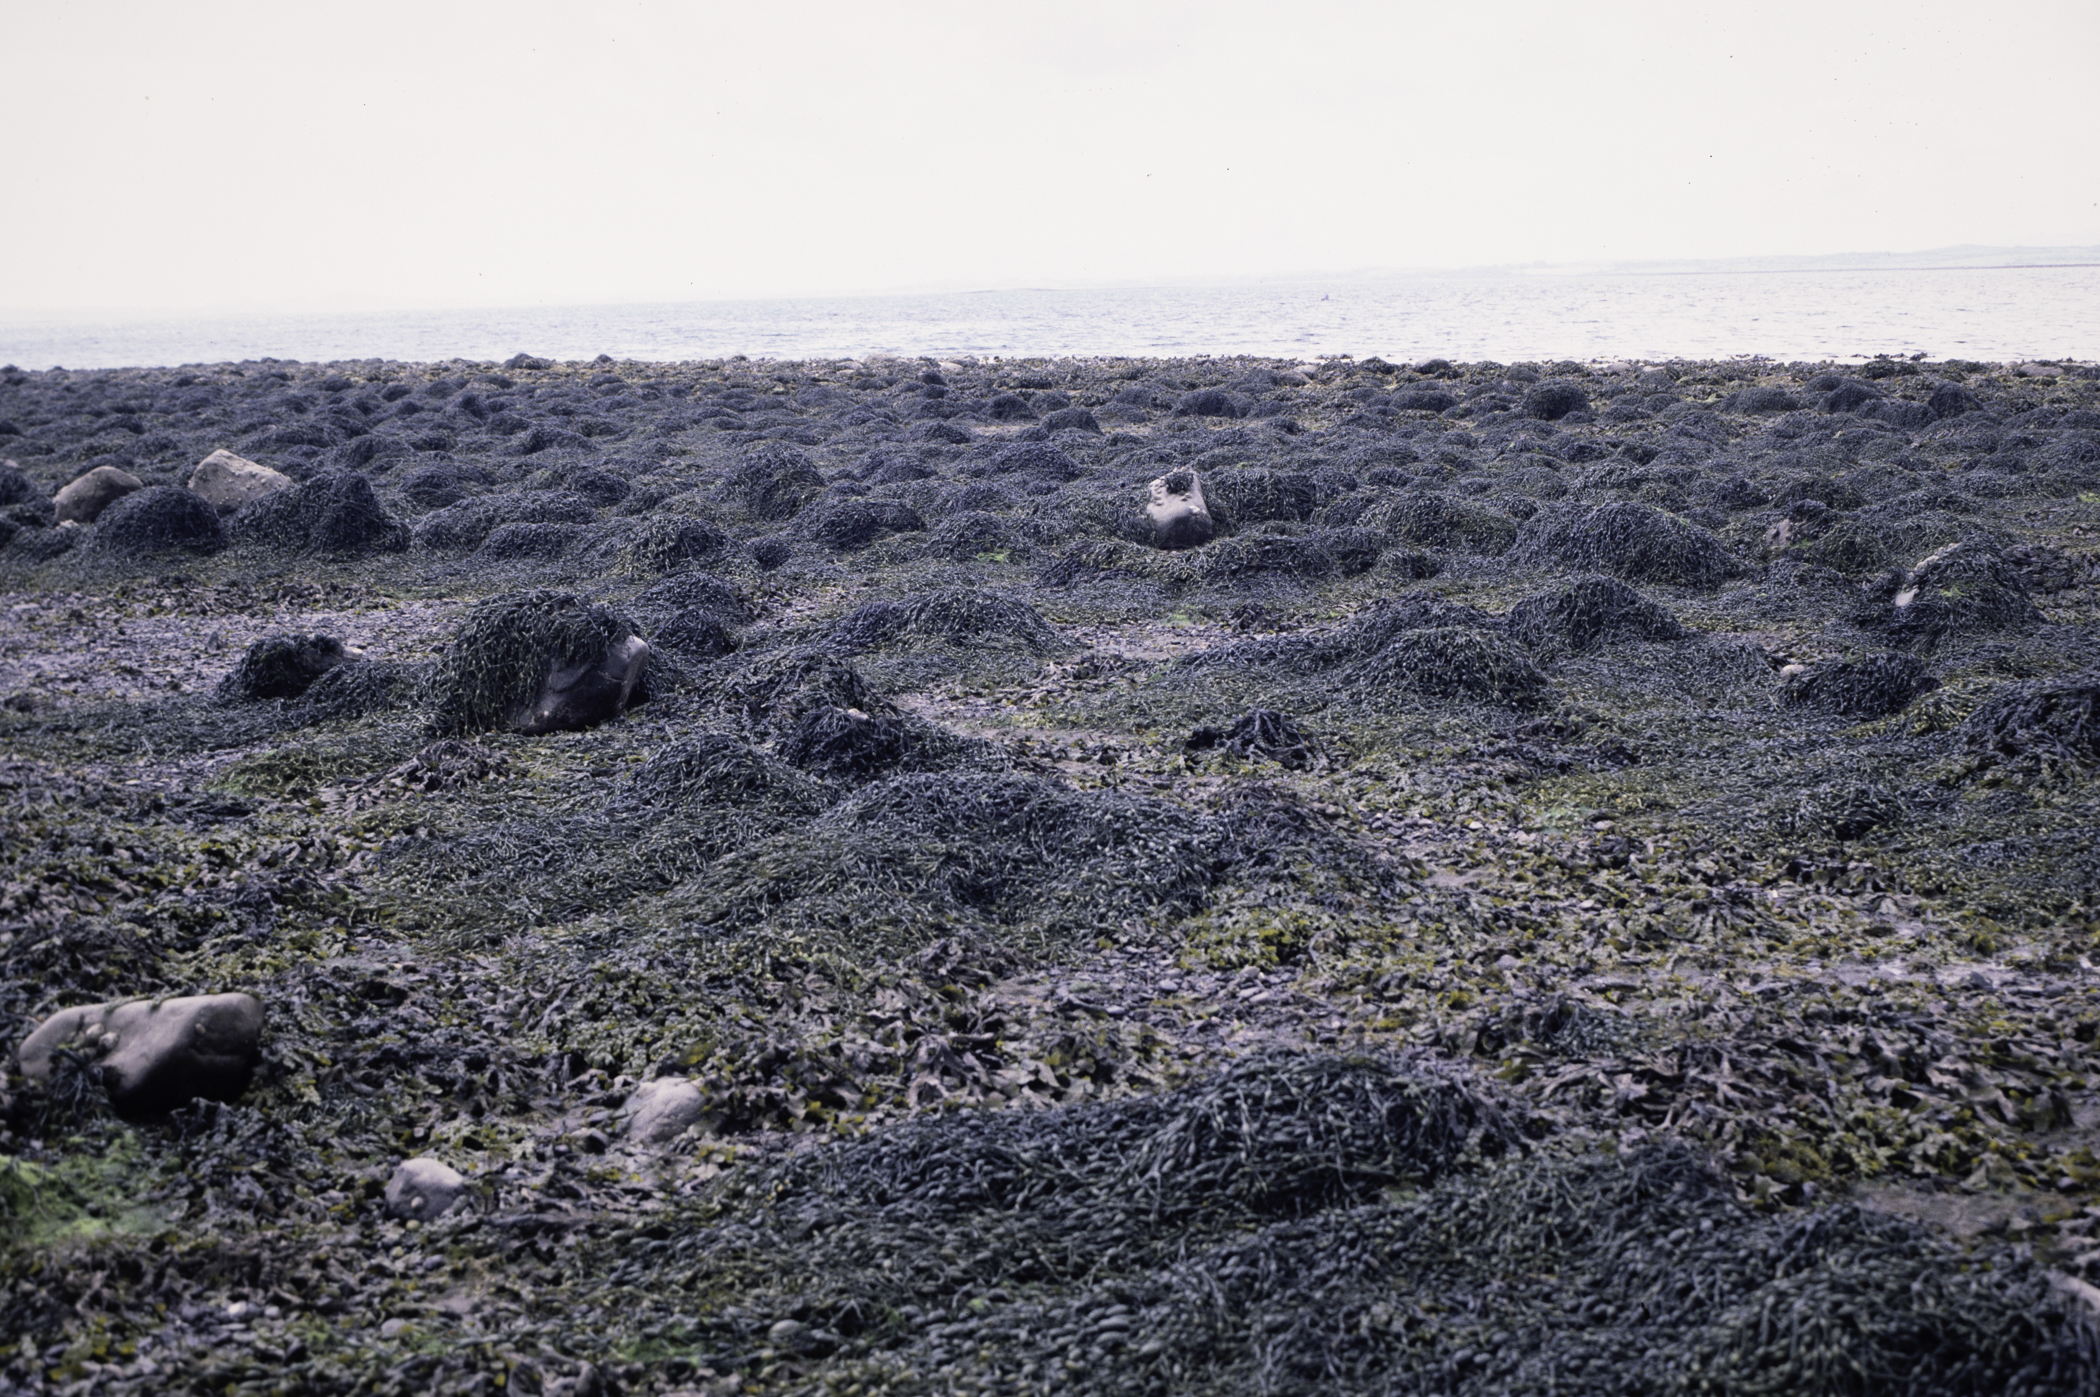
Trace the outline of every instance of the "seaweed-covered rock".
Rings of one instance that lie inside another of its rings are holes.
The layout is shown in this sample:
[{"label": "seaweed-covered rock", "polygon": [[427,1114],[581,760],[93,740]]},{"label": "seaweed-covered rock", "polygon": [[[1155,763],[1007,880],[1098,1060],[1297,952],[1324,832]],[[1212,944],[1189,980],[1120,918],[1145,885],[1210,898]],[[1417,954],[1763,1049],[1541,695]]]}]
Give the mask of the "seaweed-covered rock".
[{"label": "seaweed-covered rock", "polygon": [[12,459],[0,463],[0,509],[7,509],[34,501],[43,501],[44,497],[33,481],[21,471]]},{"label": "seaweed-covered rock", "polygon": [[265,1017],[262,1002],[250,994],[236,993],[110,1003],[62,1010],[46,1019],[21,1045],[18,1055],[23,1075],[33,1081],[50,1081],[60,1052],[73,1053],[95,1065],[112,1107],[127,1120],[157,1117],[197,1099],[226,1102],[235,1101],[246,1088],[259,1058]]},{"label": "seaweed-covered rock", "polygon": [[496,528],[508,523],[589,524],[598,516],[588,501],[577,495],[554,491],[534,491],[521,494],[489,495],[469,499],[437,510],[421,519],[412,530],[416,546],[442,552],[467,552],[479,548]]},{"label": "seaweed-covered rock", "polygon": [[348,659],[325,670],[293,701],[287,715],[302,724],[351,720],[378,713],[401,711],[413,707],[427,676],[424,667],[388,660]]},{"label": "seaweed-covered rock", "polygon": [[1974,535],[1936,551],[1899,576],[1885,581],[1872,595],[1869,602],[1885,601],[1888,610],[1868,613],[1867,622],[1885,627],[1893,638],[1903,642],[1930,641],[1947,634],[1986,633],[2027,629],[2043,620],[2017,567],[1992,540]]},{"label": "seaweed-covered rock", "polygon": [[1431,698],[1446,698],[1529,707],[1541,702],[1548,693],[1547,681],[1531,660],[1491,633],[1466,627],[1446,626],[1407,630],[1343,671],[1344,681],[1360,689],[1371,691],[1400,690]]},{"label": "seaweed-covered rock", "polygon": [[1215,525],[1206,503],[1198,474],[1191,470],[1178,470],[1150,481],[1144,514],[1151,528],[1154,546],[1168,550],[1196,547],[1210,541],[1215,531]]},{"label": "seaweed-covered rock", "polygon": [[167,486],[149,486],[123,495],[100,511],[95,523],[95,541],[103,550],[138,555],[179,550],[202,553],[216,552],[226,545],[226,530],[213,506],[188,490]]},{"label": "seaweed-covered rock", "polygon": [[1520,533],[1516,522],[1498,511],[1433,490],[1409,489],[1390,499],[1373,503],[1356,523],[1380,530],[1389,543],[1459,549],[1484,556],[1497,556],[1507,552]]},{"label": "seaweed-covered rock", "polygon": [[1526,415],[1540,420],[1557,421],[1588,406],[1588,395],[1581,387],[1565,380],[1554,379],[1536,383],[1525,391],[1522,407]]},{"label": "seaweed-covered rock", "polygon": [[1208,584],[1221,585],[1281,578],[1312,582],[1329,577],[1341,570],[1334,555],[1313,538],[1284,534],[1243,534],[1215,542],[1199,556],[1201,575]]},{"label": "seaweed-covered rock", "polygon": [[470,611],[438,664],[430,685],[430,724],[440,735],[503,728],[529,734],[587,726],[621,716],[633,695],[650,651],[624,616],[569,594],[541,589],[490,598]]},{"label": "seaweed-covered rock", "polygon": [[671,742],[633,770],[619,799],[622,805],[661,813],[716,805],[738,809],[768,807],[803,816],[815,814],[831,803],[825,791],[814,781],[734,735],[717,732],[703,732]]},{"label": "seaweed-covered rock", "polygon": [[1189,751],[1222,750],[1245,756],[1260,756],[1276,761],[1288,769],[1301,770],[1310,766],[1319,756],[1318,747],[1289,715],[1266,709],[1254,709],[1243,715],[1228,728],[1199,727],[1190,734],[1184,745]]},{"label": "seaweed-covered rock", "polygon": [[137,476],[113,466],[103,465],[94,468],[71,481],[57,492],[53,500],[59,522],[94,523],[107,508],[118,500],[144,488],[144,484]]},{"label": "seaweed-covered rock", "polygon": [[777,744],[777,755],[790,765],[828,779],[861,780],[891,768],[904,754],[907,739],[906,720],[895,714],[871,714],[856,708],[817,705],[807,708]]},{"label": "seaweed-covered rock", "polygon": [[339,639],[321,634],[280,634],[253,641],[234,670],[222,680],[215,691],[218,698],[228,702],[250,702],[296,698],[306,693],[324,674],[345,662],[347,652]]},{"label": "seaweed-covered rock", "polygon": [[634,575],[656,575],[683,571],[693,564],[717,560],[730,546],[728,535],[705,520],[679,515],[656,515],[644,520],[620,543],[619,556],[624,571]]},{"label": "seaweed-covered rock", "polygon": [[449,1212],[465,1199],[467,1191],[466,1179],[451,1167],[434,1158],[418,1157],[404,1161],[395,1171],[383,1191],[387,1212],[397,1219],[431,1222]]},{"label": "seaweed-covered rock", "polygon": [[861,607],[839,622],[830,635],[833,643],[848,653],[898,644],[940,642],[954,645],[1017,647],[1039,654],[1049,654],[1065,648],[1065,641],[1027,602],[993,593],[963,589],[942,589],[892,602],[877,602]]},{"label": "seaweed-covered rock", "polygon": [[295,482],[284,474],[220,448],[194,467],[187,487],[208,501],[222,515],[227,515],[276,493],[293,488]]},{"label": "seaweed-covered rock", "polygon": [[891,716],[898,711],[849,662],[824,650],[806,647],[761,654],[720,678],[717,698],[736,717],[745,731],[776,737],[791,731],[806,711],[819,705]]},{"label": "seaweed-covered rock", "polygon": [[1671,612],[1613,577],[1584,577],[1552,592],[1527,598],[1514,605],[1507,620],[1512,636],[1541,653],[1580,652],[1624,640],[1676,640],[1687,633]]},{"label": "seaweed-covered rock", "polygon": [[854,551],[865,547],[887,534],[924,531],[925,521],[909,506],[897,501],[848,499],[822,503],[806,511],[797,522],[800,533],[812,541],[841,552]]},{"label": "seaweed-covered rock", "polygon": [[714,659],[735,652],[738,647],[735,639],[721,615],[702,607],[695,607],[671,617],[654,629],[650,640],[657,648],[697,659]]},{"label": "seaweed-covered rock", "polygon": [[1870,655],[1857,660],[1837,661],[1810,666],[1790,666],[1783,674],[1781,702],[1789,706],[1859,718],[1881,717],[1900,712],[1919,696],[1933,689],[1937,683],[1923,662],[1913,655],[1899,652]]},{"label": "seaweed-covered rock", "polygon": [[1221,527],[1229,531],[1264,522],[1303,522],[1312,518],[1320,502],[1319,482],[1309,473],[1240,469],[1213,473],[1209,479],[1206,498]]},{"label": "seaweed-covered rock", "polygon": [[403,551],[409,546],[409,528],[387,513],[366,477],[351,471],[330,471],[286,490],[266,496],[232,516],[231,530],[238,541],[261,547],[344,556]]},{"label": "seaweed-covered rock", "polygon": [[1239,405],[1230,394],[1215,388],[1193,390],[1177,400],[1172,411],[1177,418],[1189,416],[1235,418],[1242,416]]},{"label": "seaweed-covered rock", "polygon": [[2018,684],[1980,705],[1961,723],[1960,736],[1970,750],[1990,762],[2031,764],[2046,769],[2090,770],[2100,764],[2100,671],[2089,671],[2069,679]]},{"label": "seaweed-covered rock", "polygon": [[766,442],[753,446],[734,467],[720,488],[723,498],[742,507],[756,519],[777,522],[794,517],[824,490],[825,480],[805,452],[784,442]]},{"label": "seaweed-covered rock", "polygon": [[513,522],[500,525],[489,533],[476,553],[477,558],[495,561],[550,561],[560,559],[575,549],[585,536],[584,527],[570,524]]},{"label": "seaweed-covered rock", "polygon": [[628,604],[638,615],[676,615],[698,608],[710,611],[732,624],[746,624],[756,617],[750,599],[736,583],[709,572],[693,570],[677,572],[637,593]]},{"label": "seaweed-covered rock", "polygon": [[1570,504],[1544,506],[1521,528],[1507,556],[1512,565],[1539,567],[1570,567],[1593,573],[1607,573],[1628,581],[1711,587],[1745,570],[1723,541],[1708,531],[1646,503],[1619,501],[1591,508]]},{"label": "seaweed-covered rock", "polygon": [[1054,446],[1040,442],[1019,442],[999,449],[984,462],[984,469],[994,475],[1014,475],[1049,483],[1062,483],[1078,479],[1086,474],[1085,470],[1065,452]]}]

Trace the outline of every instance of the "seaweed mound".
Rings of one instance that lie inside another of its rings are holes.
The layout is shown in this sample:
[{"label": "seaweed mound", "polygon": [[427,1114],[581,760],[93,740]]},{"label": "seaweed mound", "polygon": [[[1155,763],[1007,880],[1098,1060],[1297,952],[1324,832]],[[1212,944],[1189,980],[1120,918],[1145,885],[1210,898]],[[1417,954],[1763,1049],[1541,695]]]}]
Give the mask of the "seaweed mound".
[{"label": "seaweed mound", "polygon": [[1507,552],[1520,535],[1515,521],[1497,511],[1432,490],[1408,489],[1396,497],[1370,505],[1358,522],[1381,531],[1390,543],[1461,549],[1484,556],[1497,556]]},{"label": "seaweed mound", "polygon": [[1970,750],[1988,762],[2030,764],[2044,769],[2057,768],[2083,772],[2100,765],[2100,672],[2089,671],[2066,681],[2023,684],[1984,703],[1964,720],[1959,733]]},{"label": "seaweed mound", "polygon": [[[1767,1218],[1736,1201],[1729,1179],[1678,1144],[1570,1160],[1522,1156],[1516,1127],[1483,1092],[1421,1060],[1273,1055],[1152,1098],[1034,1112],[954,1113],[775,1163],[748,1195],[725,1200],[732,1223],[671,1242],[671,1264],[729,1278],[751,1310],[751,1332],[813,1334],[837,1367],[879,1384],[931,1380],[943,1390],[1025,1390],[1044,1371],[1090,1391],[1564,1393],[1788,1392],[1830,1397],[1869,1391],[1948,1397],[1986,1392],[2075,1394],[2100,1376],[2090,1332],[2033,1260],[1975,1266],[1952,1239],[1851,1203]],[[938,1308],[894,1324],[867,1324],[901,1293]]]},{"label": "seaweed mound", "polygon": [[239,542],[268,548],[342,556],[401,551],[408,547],[411,531],[385,511],[366,476],[350,471],[331,471],[245,506],[231,521],[232,532]]},{"label": "seaweed mound", "polygon": [[500,561],[531,560],[550,561],[562,558],[581,542],[585,532],[582,527],[568,524],[513,522],[497,526],[485,538],[476,553],[476,557]]},{"label": "seaweed mound", "polygon": [[695,607],[671,617],[656,627],[651,638],[658,647],[677,651],[694,658],[713,659],[737,651],[737,643],[720,614],[703,607]]},{"label": "seaweed mound", "polygon": [[776,754],[790,765],[829,779],[861,780],[898,765],[906,753],[907,720],[894,714],[874,714],[827,705],[815,705],[804,710],[793,728],[776,743]]},{"label": "seaweed mound", "polygon": [[807,777],[734,736],[715,732],[704,732],[672,742],[639,765],[629,777],[618,802],[657,813],[704,806],[765,807],[807,816],[820,811],[830,803],[825,791]]},{"label": "seaweed mound", "polygon": [[1255,523],[1279,521],[1302,522],[1311,519],[1319,502],[1318,484],[1310,474],[1256,469],[1240,469],[1206,474],[1201,483],[1201,498],[1220,527],[1229,532]]},{"label": "seaweed mound", "polygon": [[1085,470],[1066,453],[1054,446],[1038,442],[1021,442],[997,449],[983,465],[990,474],[1015,475],[1046,483],[1063,483],[1085,476]]},{"label": "seaweed mound", "polygon": [[658,575],[680,571],[694,563],[714,560],[729,547],[729,539],[721,530],[703,520],[682,516],[660,515],[644,519],[620,546],[619,559],[623,570],[633,575]]},{"label": "seaweed mound", "polygon": [[272,636],[252,642],[237,665],[219,684],[214,693],[222,702],[250,702],[296,698],[306,693],[323,675],[345,662],[347,652],[339,639],[321,634]]},{"label": "seaweed mound", "polygon": [[1810,667],[1786,677],[1781,693],[1781,701],[1788,706],[1859,718],[1884,717],[1904,710],[1915,698],[1937,686],[1925,663],[1909,653],[1874,654],[1856,661],[1842,661]]},{"label": "seaweed mound", "polygon": [[429,685],[429,724],[435,733],[447,735],[519,725],[553,675],[594,665],[636,633],[631,622],[619,613],[569,594],[545,588],[498,596],[480,603],[469,613],[437,665]]},{"label": "seaweed mound", "polygon": [[1279,577],[1307,581],[1329,578],[1340,570],[1335,556],[1315,539],[1292,535],[1244,534],[1214,542],[1194,556],[1199,560],[1200,574],[1204,581],[1216,585]]},{"label": "seaweed mound", "polygon": [[798,522],[799,532],[812,541],[841,552],[854,551],[868,546],[886,534],[922,531],[926,525],[917,512],[901,502],[883,500],[871,501],[850,499],[822,503],[807,511]]},{"label": "seaweed mound", "polygon": [[748,624],[755,615],[748,597],[738,585],[715,574],[695,570],[677,572],[637,593],[628,604],[637,614],[670,616],[698,608],[713,612],[731,624]]},{"label": "seaweed mound", "polygon": [[1186,739],[1185,747],[1190,751],[1221,750],[1244,756],[1260,756],[1276,761],[1287,769],[1302,770],[1312,765],[1319,755],[1317,745],[1290,716],[1273,710],[1253,709],[1235,721],[1230,728],[1199,727]]},{"label": "seaweed mound", "polygon": [[1742,573],[1743,566],[1715,534],[1646,503],[1618,501],[1587,509],[1579,505],[1545,505],[1523,526],[1507,556],[1512,564],[1537,567],[1569,567],[1592,573],[1607,573],[1627,581],[1710,587]]},{"label": "seaweed mound", "polygon": [[1584,652],[1609,643],[1631,640],[1671,640],[1683,638],[1687,632],[1670,611],[1613,577],[1585,577],[1553,592],[1524,599],[1513,607],[1506,621],[1512,636],[1539,653]]},{"label": "seaweed mound", "polygon": [[226,545],[226,531],[216,510],[201,497],[187,490],[168,486],[148,486],[124,495],[103,510],[94,523],[96,545],[108,551],[135,554],[150,554],[178,550],[203,553],[216,552]]},{"label": "seaweed mound", "polygon": [[1547,681],[1532,661],[1489,632],[1463,627],[1431,627],[1403,632],[1343,672],[1344,681],[1364,691],[1402,690],[1430,698],[1446,698],[1530,707],[1547,697]]},{"label": "seaweed mound", "polygon": [[427,679],[425,668],[389,660],[350,660],[327,669],[293,702],[288,715],[301,724],[350,720],[376,714],[412,708]]},{"label": "seaweed mound", "polygon": [[1879,596],[1894,588],[1888,611],[1875,619],[1901,642],[1931,641],[1948,634],[2018,631],[2040,623],[2043,617],[2029,595],[2021,570],[1991,541],[1976,535],[1936,551],[1902,575],[1883,584]]},{"label": "seaweed mound", "polygon": [[831,642],[848,653],[904,644],[944,643],[955,645],[1017,647],[1043,656],[1066,648],[1066,642],[1033,607],[1017,599],[969,589],[942,589],[894,602],[873,602],[847,615],[831,631]]},{"label": "seaweed mound", "polygon": [[823,491],[826,482],[806,453],[783,442],[765,442],[752,447],[731,471],[720,487],[721,496],[761,521],[781,521],[794,517]]},{"label": "seaweed mound", "polygon": [[771,738],[792,732],[804,714],[813,708],[828,707],[891,716],[898,711],[850,663],[825,650],[807,647],[767,653],[744,663],[718,681],[715,701],[736,720],[743,731]]},{"label": "seaweed mound", "polygon": [[597,517],[594,508],[583,497],[559,491],[536,491],[519,494],[477,496],[434,511],[416,523],[412,536],[416,545],[436,551],[465,552],[479,548],[496,528],[509,523],[559,524],[589,524]]},{"label": "seaweed mound", "polygon": [[[765,901],[791,894],[797,900],[850,891],[852,905],[946,909],[953,915],[979,915],[1003,922],[1041,919],[1065,926],[1107,926],[1163,908],[1192,909],[1218,872],[1219,833],[1211,823],[1167,802],[1116,793],[1081,792],[1046,779],[968,770],[897,775],[862,789],[813,823],[808,832],[809,852],[832,865],[823,871],[800,869]],[[746,915],[762,915],[762,903],[746,903]]]}]

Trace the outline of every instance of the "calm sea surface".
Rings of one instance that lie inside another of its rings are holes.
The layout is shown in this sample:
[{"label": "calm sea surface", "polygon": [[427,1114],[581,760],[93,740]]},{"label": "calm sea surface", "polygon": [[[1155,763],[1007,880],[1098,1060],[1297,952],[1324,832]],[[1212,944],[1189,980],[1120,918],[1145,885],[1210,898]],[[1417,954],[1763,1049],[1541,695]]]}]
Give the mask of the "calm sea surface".
[{"label": "calm sea surface", "polygon": [[27,368],[149,366],[251,359],[495,360],[523,351],[555,359],[688,360],[734,355],[782,359],[859,357],[870,354],[988,356],[1255,354],[1293,358],[1340,353],[1413,361],[1433,354],[1460,360],[1653,359],[1762,355],[1781,360],[1825,360],[1886,353],[1995,361],[2067,357],[2100,359],[2100,267],[1669,275],[1516,275],[1105,290],[1019,290],[956,294],[339,315],[142,320],[126,323],[0,321],[0,360]]}]

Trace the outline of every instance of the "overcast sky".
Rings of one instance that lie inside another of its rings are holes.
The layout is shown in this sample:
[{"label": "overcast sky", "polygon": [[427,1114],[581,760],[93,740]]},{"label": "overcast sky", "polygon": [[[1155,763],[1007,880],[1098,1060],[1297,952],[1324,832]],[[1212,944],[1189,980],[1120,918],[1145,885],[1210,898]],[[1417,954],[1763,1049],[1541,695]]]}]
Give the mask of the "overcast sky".
[{"label": "overcast sky", "polygon": [[1054,3],[506,3],[185,4],[0,0],[6,198],[0,201],[0,309],[118,311],[521,305],[1049,285],[1500,263],[2100,243],[2100,3],[1846,5],[1651,3]]}]

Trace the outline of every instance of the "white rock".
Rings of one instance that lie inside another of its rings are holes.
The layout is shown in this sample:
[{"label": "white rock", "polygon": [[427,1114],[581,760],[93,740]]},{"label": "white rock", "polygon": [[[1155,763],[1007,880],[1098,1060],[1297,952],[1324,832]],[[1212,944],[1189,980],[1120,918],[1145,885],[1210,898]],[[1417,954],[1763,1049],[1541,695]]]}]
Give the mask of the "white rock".
[{"label": "white rock", "polygon": [[408,1159],[398,1167],[386,1187],[385,1199],[388,1212],[394,1217],[411,1220],[430,1221],[442,1216],[465,1197],[467,1185],[463,1176],[439,1160],[427,1157]]},{"label": "white rock", "polygon": [[629,1100],[627,1133],[630,1138],[643,1144],[663,1144],[675,1138],[692,1125],[701,1121],[707,1112],[705,1096],[696,1084],[685,1078],[660,1078],[641,1085]]},{"label": "white rock", "polygon": [[221,449],[215,451],[196,466],[188,482],[188,488],[208,501],[222,515],[230,514],[251,503],[293,487],[295,483],[292,479],[268,467]]}]

